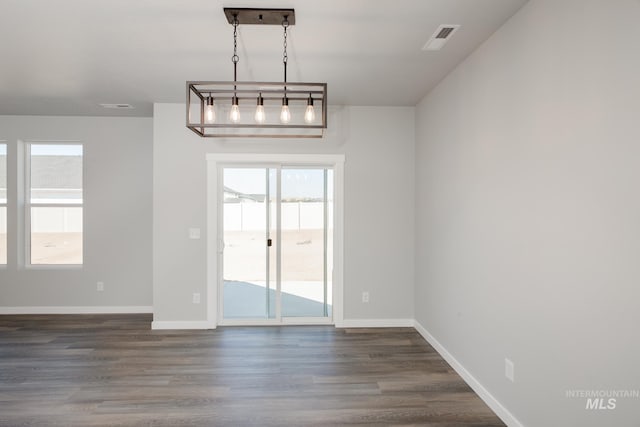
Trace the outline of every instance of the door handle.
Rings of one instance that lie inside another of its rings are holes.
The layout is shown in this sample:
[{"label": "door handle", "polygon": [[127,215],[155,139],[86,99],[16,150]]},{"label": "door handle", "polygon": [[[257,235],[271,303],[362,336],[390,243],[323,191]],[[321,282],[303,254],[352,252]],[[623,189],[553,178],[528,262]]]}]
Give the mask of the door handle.
[{"label": "door handle", "polygon": [[272,245],[272,240],[273,239],[269,238],[267,240],[267,247],[271,247]]}]

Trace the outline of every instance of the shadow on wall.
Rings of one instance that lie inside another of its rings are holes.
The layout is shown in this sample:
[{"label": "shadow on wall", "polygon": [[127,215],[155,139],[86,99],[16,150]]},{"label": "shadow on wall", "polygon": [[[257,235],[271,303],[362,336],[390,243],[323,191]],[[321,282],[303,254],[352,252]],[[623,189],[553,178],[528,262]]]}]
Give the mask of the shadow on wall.
[{"label": "shadow on wall", "polygon": [[[257,318],[266,318],[266,287],[241,281],[224,281],[224,319]],[[282,294],[282,317],[324,317],[324,305],[320,302],[284,292]],[[275,311],[275,289],[269,289],[269,297],[272,316]],[[332,307],[328,304],[328,315],[331,316],[332,312]]]}]

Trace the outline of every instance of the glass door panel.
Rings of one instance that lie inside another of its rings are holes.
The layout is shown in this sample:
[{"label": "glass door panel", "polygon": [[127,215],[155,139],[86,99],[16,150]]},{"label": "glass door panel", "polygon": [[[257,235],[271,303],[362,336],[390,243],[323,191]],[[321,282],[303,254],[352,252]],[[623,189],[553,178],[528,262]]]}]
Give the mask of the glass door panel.
[{"label": "glass door panel", "polygon": [[223,237],[224,241],[223,270],[223,319],[247,319],[268,318],[270,314],[269,306],[271,298],[270,280],[268,268],[271,248],[268,246],[270,214],[269,203],[269,170],[265,168],[223,168]]},{"label": "glass door panel", "polygon": [[328,171],[323,168],[283,168],[281,172],[281,300],[283,317],[326,317],[330,315],[330,296],[327,285],[327,211]]},{"label": "glass door panel", "polygon": [[278,258],[278,235],[277,231],[278,205],[278,185],[279,169],[271,168],[268,172],[268,177],[269,223],[268,228],[269,234],[268,269],[267,273],[270,285],[267,306],[269,319],[275,319],[278,315],[278,308],[279,300],[277,296]]}]

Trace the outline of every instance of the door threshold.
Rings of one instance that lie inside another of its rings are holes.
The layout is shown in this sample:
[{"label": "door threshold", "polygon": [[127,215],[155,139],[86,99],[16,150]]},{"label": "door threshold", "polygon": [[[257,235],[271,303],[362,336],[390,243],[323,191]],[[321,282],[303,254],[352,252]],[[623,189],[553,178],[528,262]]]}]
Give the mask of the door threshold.
[{"label": "door threshold", "polygon": [[267,319],[229,319],[218,322],[218,326],[300,326],[305,325],[314,326],[335,326],[333,319],[317,318],[291,318],[283,318],[282,321]]}]

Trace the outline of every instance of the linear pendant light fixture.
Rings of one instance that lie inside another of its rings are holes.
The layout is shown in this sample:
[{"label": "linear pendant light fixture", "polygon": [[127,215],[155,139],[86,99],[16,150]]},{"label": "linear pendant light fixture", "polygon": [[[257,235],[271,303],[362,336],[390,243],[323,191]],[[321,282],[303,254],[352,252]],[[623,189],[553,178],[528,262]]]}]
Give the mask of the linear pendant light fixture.
[{"label": "linear pendant light fixture", "polygon": [[[223,8],[228,21],[233,27],[233,81],[186,81],[186,126],[201,137],[240,137],[245,138],[260,137],[289,138],[321,138],[327,126],[327,83],[304,83],[287,81],[287,39],[289,27],[295,24],[295,9],[267,9]],[[237,81],[237,65],[240,59],[237,54],[237,35],[238,25],[280,25],[283,30],[283,58],[284,78],[282,82],[265,82]]]}]

